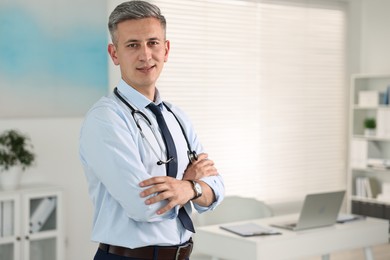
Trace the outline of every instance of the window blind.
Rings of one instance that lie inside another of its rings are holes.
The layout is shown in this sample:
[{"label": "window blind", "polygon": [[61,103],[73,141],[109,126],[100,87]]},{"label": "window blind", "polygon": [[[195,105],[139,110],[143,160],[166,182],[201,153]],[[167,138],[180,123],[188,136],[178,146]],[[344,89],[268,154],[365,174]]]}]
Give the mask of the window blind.
[{"label": "window blind", "polygon": [[346,18],[345,3],[331,0],[252,1],[236,0],[154,0],[167,19],[167,37],[171,42],[171,54],[157,85],[165,99],[181,107],[190,117],[203,144],[225,180],[226,194],[256,197],[269,202],[284,201],[301,197],[310,192],[345,188],[346,124],[345,43]]},{"label": "window blind", "polygon": [[257,195],[269,199],[281,199],[291,196],[302,196],[306,193],[345,188],[346,154],[346,87],[345,51],[346,19],[345,3],[334,1],[262,1],[259,8],[260,54],[260,75],[259,79],[260,91],[260,140],[259,144],[262,148],[259,158],[259,168],[263,170],[261,179],[266,188]]}]

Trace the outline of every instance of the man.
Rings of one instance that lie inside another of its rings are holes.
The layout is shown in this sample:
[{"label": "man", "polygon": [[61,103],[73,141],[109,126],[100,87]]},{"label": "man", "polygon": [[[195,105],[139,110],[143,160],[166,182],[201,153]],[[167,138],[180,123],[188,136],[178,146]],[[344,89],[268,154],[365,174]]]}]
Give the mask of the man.
[{"label": "man", "polygon": [[108,46],[108,52],[114,64],[120,66],[121,78],[113,94],[99,100],[88,113],[82,126],[80,138],[80,156],[89,186],[89,192],[95,208],[92,236],[92,240],[100,243],[94,260],[125,259],[188,259],[192,249],[191,235],[194,231],[191,219],[192,204],[199,213],[214,209],[224,198],[224,183],[213,162],[204,151],[187,117],[179,108],[162,101],[156,82],[168,58],[170,43],[166,38],[166,22],[158,7],[143,1],[130,1],[118,5],[109,17],[109,26],[112,42]]}]

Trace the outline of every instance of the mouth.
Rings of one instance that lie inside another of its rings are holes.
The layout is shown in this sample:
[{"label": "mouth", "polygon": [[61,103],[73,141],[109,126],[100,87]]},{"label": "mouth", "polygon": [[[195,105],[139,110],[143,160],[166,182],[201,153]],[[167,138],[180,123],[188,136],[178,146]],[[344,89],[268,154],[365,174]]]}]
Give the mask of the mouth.
[{"label": "mouth", "polygon": [[143,73],[147,73],[149,72],[156,67],[156,65],[153,65],[149,66],[145,66],[137,68],[136,69],[141,72]]}]

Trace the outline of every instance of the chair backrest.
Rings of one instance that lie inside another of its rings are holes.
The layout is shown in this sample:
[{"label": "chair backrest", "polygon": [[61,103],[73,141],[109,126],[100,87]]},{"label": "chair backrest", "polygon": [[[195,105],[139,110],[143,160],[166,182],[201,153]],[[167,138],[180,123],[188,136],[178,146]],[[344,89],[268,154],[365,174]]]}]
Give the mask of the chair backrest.
[{"label": "chair backrest", "polygon": [[198,224],[202,226],[207,225],[221,224],[229,222],[240,221],[252,219],[269,217],[273,215],[272,210],[263,202],[253,198],[248,198],[237,196],[226,196],[222,203],[218,206],[215,210],[203,213],[198,216]]}]

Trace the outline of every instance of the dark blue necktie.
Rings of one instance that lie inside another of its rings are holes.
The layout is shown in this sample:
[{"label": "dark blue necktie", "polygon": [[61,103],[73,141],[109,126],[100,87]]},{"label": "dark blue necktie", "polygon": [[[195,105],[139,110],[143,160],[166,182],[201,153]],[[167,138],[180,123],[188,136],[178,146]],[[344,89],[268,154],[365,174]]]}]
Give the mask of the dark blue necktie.
[{"label": "dark blue necktie", "polygon": [[[160,108],[153,103],[149,103],[148,107],[153,113],[156,117],[159,127],[162,133],[163,140],[167,151],[167,159],[172,158],[166,165],[166,170],[167,176],[171,177],[176,178],[177,173],[178,169],[177,152],[172,136],[169,130]],[[180,207],[178,214],[178,217],[184,228],[194,233],[195,233],[194,227],[191,219],[186,211],[184,207]]]}]

